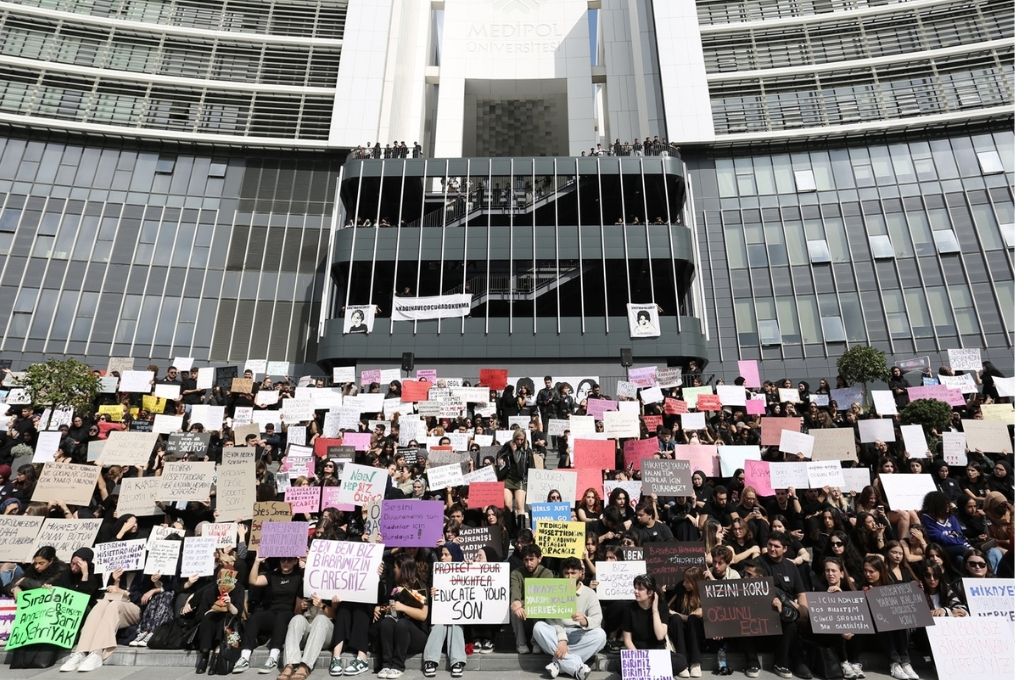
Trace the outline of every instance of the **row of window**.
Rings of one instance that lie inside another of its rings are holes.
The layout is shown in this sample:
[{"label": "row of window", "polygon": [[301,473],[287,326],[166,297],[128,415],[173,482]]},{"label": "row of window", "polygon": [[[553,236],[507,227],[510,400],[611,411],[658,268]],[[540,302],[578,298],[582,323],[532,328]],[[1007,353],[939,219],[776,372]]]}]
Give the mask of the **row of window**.
[{"label": "row of window", "polygon": [[902,64],[751,80],[710,82],[710,89],[713,118],[716,132],[722,134],[783,130],[831,125],[846,125],[878,120],[895,119],[1009,105],[1014,101],[1012,51],[995,50],[990,53],[980,53]]},{"label": "row of window", "polygon": [[699,22],[703,25],[755,21],[823,14],[904,3],[908,0],[696,0]]},{"label": "row of window", "polygon": [[329,133],[333,96],[243,92],[206,89],[175,89],[147,83],[120,82],[92,77],[78,77],[57,73],[0,67],[0,111],[9,113],[90,123],[238,136],[326,140]]},{"label": "row of window", "polygon": [[20,4],[103,18],[222,31],[339,39],[343,37],[348,0],[19,0]]},{"label": "row of window", "polygon": [[706,71],[712,73],[767,69],[880,57],[1014,37],[1014,4],[1013,0],[975,0],[906,10],[897,8],[891,13],[854,18],[837,17],[835,21],[821,21],[778,28],[705,33],[702,37]]},{"label": "row of window", "polygon": [[340,57],[340,46],[292,46],[137,33],[100,26],[86,27],[65,22],[21,17],[8,13],[0,16],[0,54],[23,58],[97,68],[190,78],[313,87],[335,87]]}]

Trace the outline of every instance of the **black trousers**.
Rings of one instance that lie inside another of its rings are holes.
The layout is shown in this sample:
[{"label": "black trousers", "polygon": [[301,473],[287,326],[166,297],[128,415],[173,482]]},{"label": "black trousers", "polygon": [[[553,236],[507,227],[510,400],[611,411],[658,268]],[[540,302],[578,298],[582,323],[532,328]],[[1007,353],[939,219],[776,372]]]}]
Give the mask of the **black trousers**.
[{"label": "black trousers", "polygon": [[345,643],[345,648],[354,653],[369,653],[369,632],[372,619],[372,604],[343,602],[338,604],[336,610],[334,630],[331,643],[332,648],[341,643]]},{"label": "black trousers", "polygon": [[200,652],[208,652],[219,644],[223,635],[224,625],[228,619],[227,613],[207,613],[201,617],[200,624],[198,628],[196,638],[198,642],[198,648]]},{"label": "black trousers", "polygon": [[375,628],[379,637],[382,667],[404,671],[406,658],[423,651],[427,640],[427,634],[417,625],[407,618],[396,619],[385,615],[376,623]]},{"label": "black trousers", "polygon": [[258,610],[250,615],[245,625],[242,645],[243,649],[254,650],[258,645],[258,636],[270,632],[270,638],[267,644],[268,649],[282,649],[286,635],[289,622],[293,616],[293,612],[284,610]]},{"label": "black trousers", "polygon": [[701,640],[703,636],[703,621],[701,617],[695,616],[690,616],[685,619],[681,615],[674,614],[669,617],[668,627],[670,639],[677,653],[689,662],[684,666],[699,664],[701,659]]}]

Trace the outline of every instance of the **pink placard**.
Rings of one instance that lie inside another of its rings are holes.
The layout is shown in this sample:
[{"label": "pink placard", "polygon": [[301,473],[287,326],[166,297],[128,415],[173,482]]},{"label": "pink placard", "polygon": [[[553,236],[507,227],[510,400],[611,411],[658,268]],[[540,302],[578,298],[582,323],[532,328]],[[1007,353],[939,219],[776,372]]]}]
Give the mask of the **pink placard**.
[{"label": "pink placard", "polygon": [[574,444],[574,469],[585,469],[589,468],[601,470],[615,469],[615,441],[609,440],[575,439]]},{"label": "pink placard", "polygon": [[633,383],[641,387],[651,387],[657,385],[657,366],[628,368],[628,380]]},{"label": "pink placard", "polygon": [[761,444],[767,446],[778,446],[780,442],[782,430],[789,430],[797,432],[801,432],[802,419],[798,417],[766,417],[761,419]]},{"label": "pink placard", "polygon": [[603,420],[603,415],[605,411],[618,411],[618,402],[613,400],[595,399],[591,398],[587,400],[587,410],[586,415],[594,416],[596,420]]},{"label": "pink placard", "polygon": [[930,386],[913,387],[909,387],[908,394],[910,401],[915,401],[921,399],[933,399],[947,403],[950,407],[961,406],[965,406],[963,395],[958,389],[951,389],[943,385],[928,385]]},{"label": "pink placard", "polygon": [[656,456],[659,450],[659,442],[657,437],[649,437],[651,438],[636,440],[629,440],[624,443],[624,464],[627,469],[639,470],[641,466],[642,460]]},{"label": "pink placard", "polygon": [[582,500],[588,488],[593,488],[597,493],[599,498],[604,498],[603,475],[602,470],[593,468],[575,470],[577,474],[576,491],[576,500]]},{"label": "pink placard", "polygon": [[316,486],[294,486],[286,489],[285,494],[285,501],[291,503],[292,507],[293,513],[313,513],[318,512],[321,508],[321,500],[320,487]]},{"label": "pink placard", "polygon": [[335,508],[342,511],[354,511],[355,505],[340,502],[338,499],[341,488],[340,486],[322,486],[321,505],[321,509],[331,508]]},{"label": "pink placard", "polygon": [[699,470],[710,476],[716,477],[720,475],[720,467],[717,452],[717,448],[713,445],[690,444],[684,445],[676,444],[675,449],[675,458],[679,460],[690,460],[691,472]]},{"label": "pink placard", "polygon": [[437,369],[418,369],[416,373],[417,380],[423,378],[432,385],[436,383],[437,377]]},{"label": "pink placard", "polygon": [[372,383],[380,383],[380,369],[368,369],[366,370],[362,370],[360,374],[360,384],[363,386],[367,386]]},{"label": "pink placard", "polygon": [[750,415],[763,415],[766,413],[765,402],[759,399],[748,399],[746,402],[746,412]]},{"label": "pink placard", "polygon": [[738,364],[739,375],[745,379],[745,386],[749,389],[758,389],[761,385],[761,381],[759,371],[758,360],[741,360],[737,362]]},{"label": "pink placard", "polygon": [[342,441],[344,446],[353,446],[358,451],[367,451],[370,445],[372,433],[359,433],[345,432]]},{"label": "pink placard", "polygon": [[689,408],[687,402],[673,398],[665,398],[665,413],[673,415],[680,415],[688,412]]},{"label": "pink placard", "polygon": [[770,463],[766,461],[747,459],[744,463],[744,483],[754,488],[755,492],[760,496],[772,496],[775,492],[771,485],[770,472]]}]

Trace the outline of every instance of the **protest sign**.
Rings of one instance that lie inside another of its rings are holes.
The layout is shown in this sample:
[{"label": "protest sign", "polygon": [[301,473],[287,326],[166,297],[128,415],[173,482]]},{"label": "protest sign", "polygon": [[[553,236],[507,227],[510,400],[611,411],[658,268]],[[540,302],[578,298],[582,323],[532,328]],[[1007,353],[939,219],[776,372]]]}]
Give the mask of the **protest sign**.
[{"label": "protest sign", "polygon": [[445,519],[444,502],[413,499],[384,499],[382,503],[382,511],[380,523],[380,533],[386,547],[435,547],[442,538]]},{"label": "protest sign", "polygon": [[919,583],[915,581],[904,583],[874,587],[867,591],[867,599],[877,632],[918,628],[934,625],[934,621],[925,595]]},{"label": "protest sign", "polygon": [[460,528],[460,536],[463,553],[467,560],[473,559],[478,551],[485,547],[491,547],[500,559],[504,559],[507,552],[507,541],[502,542],[502,529],[499,525],[479,527],[468,527],[464,526]]},{"label": "protest sign", "polygon": [[574,521],[567,522],[544,520],[539,520],[535,534],[535,541],[545,557],[575,557],[582,558],[585,551],[585,535],[586,523]]},{"label": "protest sign", "polygon": [[33,644],[51,644],[65,649],[71,648],[78,634],[81,622],[90,600],[90,595],[59,587],[48,587],[21,591],[16,595],[17,609],[10,636],[7,640],[5,647],[7,651]]},{"label": "protest sign", "polygon": [[100,405],[97,410],[97,416],[106,415],[114,422],[122,422],[124,418],[125,408],[120,404],[115,404],[111,405]]},{"label": "protest sign", "polygon": [[176,415],[166,415],[158,414],[154,416],[152,426],[150,431],[160,434],[168,434],[176,432],[182,428],[183,420],[182,416]]},{"label": "protest sign", "polygon": [[115,376],[104,376],[99,379],[99,387],[98,392],[102,394],[109,394],[116,393],[119,382],[119,378]]},{"label": "protest sign", "polygon": [[183,542],[181,568],[180,573],[182,577],[190,577],[194,575],[203,576],[213,575],[215,571],[215,563],[214,556],[217,545],[217,538],[209,535],[199,537],[186,537]]},{"label": "protest sign", "polygon": [[975,617],[972,612],[972,616],[962,617],[936,618],[933,626],[926,629],[936,668],[938,678],[957,678],[974,677],[989,680],[1010,680],[1014,678],[1015,640],[1013,624],[994,618]]},{"label": "protest sign", "polygon": [[112,431],[106,440],[99,462],[103,467],[115,465],[147,467],[159,434],[155,433]]},{"label": "protest sign", "polygon": [[865,468],[842,468],[843,478],[843,483],[842,488],[845,493],[861,493],[865,487],[870,485],[871,481],[870,469]]},{"label": "protest sign", "polygon": [[575,471],[535,469],[529,469],[527,493],[527,503],[531,504],[536,503],[546,502],[550,491],[557,490],[562,499],[576,499],[576,489],[577,475]]},{"label": "protest sign", "polygon": [[703,394],[709,395],[714,394],[714,390],[712,386],[708,385],[700,385],[702,386],[684,387],[681,391],[683,400],[689,404],[690,408],[694,408],[699,396]]},{"label": "protest sign", "polygon": [[671,652],[666,649],[621,649],[620,654],[621,680],[673,680],[674,676],[672,669]]},{"label": "protest sign", "polygon": [[770,581],[763,579],[705,580],[700,585],[699,598],[703,613],[704,628],[706,637],[750,637],[778,635],[782,632],[779,614],[771,605],[776,592]]},{"label": "protest sign", "polygon": [[604,414],[604,433],[605,437],[613,439],[626,438],[640,438],[639,420],[635,415],[627,412],[615,411],[606,411]]},{"label": "protest sign", "polygon": [[772,489],[787,489],[791,487],[795,489],[799,489],[810,488],[807,472],[807,467],[805,462],[769,462],[769,471]]},{"label": "protest sign", "polygon": [[262,534],[259,547],[259,556],[264,558],[277,557],[304,557],[307,553],[307,543],[309,524],[304,521],[269,521],[262,524]]},{"label": "protest sign", "polygon": [[936,489],[934,481],[930,474],[879,474],[890,510],[907,510],[920,511],[925,494]]},{"label": "protest sign", "polygon": [[942,385],[924,385],[919,387],[910,387],[908,390],[909,399],[911,402],[923,399],[933,399],[947,403],[950,407],[964,406],[965,402],[962,393],[957,389],[951,389]]},{"label": "protest sign", "polygon": [[877,441],[888,442],[896,442],[894,427],[894,421],[886,418],[878,418],[876,419],[861,419],[857,421],[861,442],[866,443],[872,443]]},{"label": "protest sign", "polygon": [[[251,519],[253,506],[257,499],[255,481],[255,449],[248,447],[224,447],[217,475],[217,502],[218,520],[223,521],[237,521]],[[313,512],[319,511],[318,506]]]},{"label": "protest sign", "polygon": [[463,475],[464,484],[470,485],[477,483],[492,483],[497,481],[496,471],[493,465],[489,464],[484,466]]},{"label": "protest sign", "polygon": [[865,594],[861,592],[809,592],[805,592],[812,631],[816,634],[844,634],[873,633],[874,629]]},{"label": "protest sign", "polygon": [[217,548],[234,549],[238,541],[238,524],[235,522],[216,522],[203,524],[201,530],[201,536],[214,538]]},{"label": "protest sign", "polygon": [[659,367],[656,370],[656,376],[657,384],[659,388],[667,389],[683,385],[682,374],[682,369],[679,367],[667,367],[663,368]]},{"label": "protest sign", "polygon": [[587,399],[587,408],[586,415],[590,415],[594,416],[596,420],[603,420],[603,414],[607,411],[617,411],[619,407],[619,402],[615,400],[610,400],[594,398]]},{"label": "protest sign", "polygon": [[639,394],[640,399],[646,404],[660,403],[664,401],[664,395],[661,388],[655,385],[654,387],[644,388]]},{"label": "protest sign", "polygon": [[155,384],[153,394],[157,397],[173,401],[177,401],[180,397],[181,385],[177,383],[172,384]]},{"label": "protest sign", "polygon": [[814,458],[819,461],[826,460],[844,460],[857,461],[857,450],[853,427],[842,428],[814,429],[809,430],[808,434],[814,437]]},{"label": "protest sign", "polygon": [[74,551],[81,547],[91,547],[102,523],[102,519],[66,519],[46,518],[41,529],[36,537],[32,552],[44,546],[52,546],[60,559],[66,562],[70,561]]},{"label": "protest sign", "polygon": [[263,524],[268,521],[289,521],[293,515],[290,504],[286,502],[272,501],[256,502],[253,507],[253,520],[250,532],[248,547],[250,551],[258,549],[261,540]]},{"label": "protest sign", "polygon": [[689,444],[685,445],[674,445],[674,457],[678,460],[689,460],[692,472],[701,471],[708,476],[720,476],[720,466],[718,449],[715,445]]},{"label": "protest sign", "polygon": [[429,391],[432,386],[429,381],[411,380],[402,380],[401,400],[404,402],[418,402],[427,400],[429,395]]},{"label": "protest sign", "polygon": [[576,437],[585,437],[596,434],[596,428],[594,416],[578,415],[570,415],[569,420],[569,429],[572,435]]},{"label": "protest sign", "polygon": [[783,404],[788,402],[790,403],[799,404],[801,400],[798,389],[792,388],[785,388],[781,387],[777,389],[779,400]]},{"label": "protest sign", "polygon": [[207,453],[211,437],[211,432],[173,432],[168,435],[167,447],[164,461],[174,461],[186,457],[192,459],[202,459]]},{"label": "protest sign", "polygon": [[757,360],[740,360],[737,362],[739,375],[744,378],[744,386],[753,389],[757,389],[761,384],[758,362]]},{"label": "protest sign", "polygon": [[149,394],[152,389],[152,383],[154,379],[154,373],[151,371],[141,371],[129,370],[121,373],[119,387],[119,391]]},{"label": "protest sign", "polygon": [[[628,470],[636,470],[640,469],[642,461],[649,458],[657,456],[659,451],[659,442],[657,437],[648,437],[650,438],[635,440],[628,440],[624,442],[623,449],[624,467]],[[613,449],[614,451],[614,443],[609,441]],[[613,466],[604,469],[614,469],[614,464]]]},{"label": "protest sign", "polygon": [[530,513],[532,530],[536,531],[538,522],[542,520],[557,521],[571,521],[574,519],[570,502],[545,502],[539,503],[529,504],[528,508]]},{"label": "protest sign", "polygon": [[336,596],[348,602],[377,603],[379,579],[376,568],[382,561],[385,548],[383,543],[374,544],[357,542],[314,539],[310,546],[304,573],[304,596],[309,597],[315,595],[325,600]]},{"label": "protest sign", "polygon": [[722,404],[718,395],[713,395],[701,394],[697,396],[696,405],[696,409],[701,412],[712,412],[721,410]]},{"label": "protest sign", "polygon": [[147,539],[131,539],[133,540],[116,541],[94,544],[93,549],[94,555],[93,562],[97,573],[109,573],[120,569],[126,571],[134,571],[144,567]]},{"label": "protest sign", "polygon": [[646,563],[647,573],[654,577],[659,586],[679,583],[686,568],[693,566],[700,568],[702,573],[706,567],[705,546],[701,541],[683,542],[671,541],[669,542],[649,542],[644,547],[644,559]]},{"label": "protest sign", "polygon": [[684,401],[672,398],[665,398],[665,413],[671,415],[682,415],[688,413],[689,405]]},{"label": "protest sign", "polygon": [[761,460],[760,448],[755,445],[723,445],[718,447],[719,459],[722,477],[731,477],[736,469],[744,469],[744,464],[746,460]]},{"label": "protest sign", "polygon": [[654,434],[662,427],[664,420],[664,415],[643,415],[641,418],[645,428],[649,434]]},{"label": "protest sign", "polygon": [[744,407],[746,404],[746,391],[744,387],[740,385],[731,385],[720,384],[716,388],[721,404],[729,406],[739,406]]},{"label": "protest sign", "polygon": [[788,430],[795,432],[801,432],[802,419],[797,417],[763,417],[761,420],[761,444],[767,446],[778,446],[781,442],[781,431]]},{"label": "protest sign", "polygon": [[635,577],[647,573],[647,566],[645,561],[600,561],[596,563],[596,580],[598,581],[597,594],[600,600],[634,600],[633,582]]},{"label": "protest sign", "polygon": [[333,367],[332,372],[332,382],[335,384],[340,384],[355,383],[355,366],[343,366],[341,367]]},{"label": "protest sign", "polygon": [[529,578],[524,580],[525,592],[525,606],[528,619],[570,619],[576,611],[576,584],[568,579],[562,578]]},{"label": "protest sign", "polygon": [[758,496],[771,496],[774,492],[771,473],[771,464],[767,461],[748,459],[744,461],[744,484],[752,487]]},{"label": "protest sign", "polygon": [[1013,578],[964,578],[962,582],[969,610],[972,617],[994,617],[1003,619],[1010,622],[1015,622],[1015,583]]},{"label": "protest sign", "polygon": [[151,549],[154,543],[161,541],[172,534],[184,538],[186,532],[184,528],[179,529],[172,526],[165,526],[157,525],[151,529],[147,542],[147,550]]},{"label": "protest sign", "polygon": [[321,508],[321,500],[320,496],[321,488],[318,486],[290,486],[285,492],[285,501],[291,504],[293,513],[317,513]]},{"label": "protest sign", "polygon": [[1015,412],[1013,404],[982,404],[981,409],[982,417],[984,421],[1005,423],[1012,426],[1015,422]]},{"label": "protest sign", "polygon": [[629,499],[629,503],[632,508],[635,508],[641,494],[642,482],[631,480],[627,481],[621,480],[607,480],[603,482],[604,494],[605,498],[610,498],[616,489],[620,489],[626,493]]},{"label": "protest sign", "polygon": [[963,394],[976,394],[978,391],[978,384],[975,380],[974,376],[966,374],[964,375],[949,376],[939,375],[938,378],[940,383],[948,388],[958,390]]},{"label": "protest sign", "polygon": [[964,348],[960,349],[948,349],[949,368],[954,371],[969,371],[974,370],[979,371],[983,369],[980,349],[976,348]]},{"label": "protest sign", "polygon": [[366,505],[383,498],[387,480],[387,472],[378,468],[353,463],[344,465],[341,475],[339,501],[359,506]]},{"label": "protest sign", "polygon": [[216,378],[216,371],[218,370],[213,367],[204,367],[198,369],[198,373],[196,381],[196,385],[197,389],[212,389]]},{"label": "protest sign", "polygon": [[764,399],[756,398],[746,400],[745,409],[749,415],[764,415],[766,412],[766,403]]},{"label": "protest sign", "polygon": [[48,462],[43,465],[43,469],[37,481],[32,497],[32,501],[51,502],[63,502],[69,505],[88,506],[92,498],[101,469],[94,465],[54,462]]},{"label": "protest sign", "polygon": [[693,496],[692,477],[689,461],[683,460],[651,458],[642,461],[642,493],[646,495],[654,494],[665,497],[684,496]]},{"label": "protest sign", "polygon": [[160,500],[171,501],[208,501],[210,497],[210,491],[216,471],[216,462],[179,461],[165,463],[160,488]]},{"label": "protest sign", "polygon": [[978,450],[983,452],[1008,453],[1013,453],[1013,446],[1009,436],[1007,425],[1003,422],[983,420],[977,420],[965,418],[961,420],[963,431],[966,435],[968,449],[973,451]]},{"label": "protest sign", "polygon": [[807,458],[812,458],[814,446],[815,441],[813,436],[790,430],[781,430],[779,449],[783,453],[800,454]]},{"label": "protest sign", "polygon": [[457,463],[453,463],[434,467],[428,468],[426,473],[431,491],[441,490],[451,487],[456,487],[464,485],[464,481],[461,464]]},{"label": "protest sign", "polygon": [[149,545],[146,562],[143,570],[143,574],[177,575],[178,558],[183,543],[179,540],[166,540],[153,541]]},{"label": "protest sign", "polygon": [[31,561],[35,546],[35,540],[45,518],[41,516],[7,515],[0,515],[0,562],[27,563]]},{"label": "protest sign", "polygon": [[510,565],[506,563],[439,562],[433,564],[433,586],[436,590],[431,602],[430,620],[433,625],[451,624],[498,625],[508,622],[510,599]]},{"label": "protest sign", "polygon": [[573,452],[574,456],[574,468],[593,468],[603,470],[615,469],[615,443],[610,440],[582,439],[575,439]]},{"label": "protest sign", "polygon": [[911,425],[901,425],[900,429],[903,440],[905,449],[908,457],[915,458],[928,458],[930,453],[925,435],[922,426],[918,424]]},{"label": "protest sign", "polygon": [[897,415],[897,408],[892,390],[872,390],[871,392],[876,414],[880,416],[889,415]]},{"label": "protest sign", "polygon": [[496,390],[500,393],[508,383],[508,369],[495,369],[481,368],[479,372],[479,384],[492,390]]},{"label": "protest sign", "polygon": [[806,472],[808,483],[808,488],[817,489],[827,487],[837,487],[842,488],[844,484],[843,470],[839,461],[833,460],[827,461],[808,461],[806,464]]},{"label": "protest sign", "polygon": [[998,395],[1001,397],[1015,397],[1015,377],[1004,378],[1006,377],[991,376]]},{"label": "protest sign", "polygon": [[835,388],[831,389],[829,395],[832,401],[836,401],[838,410],[849,410],[854,403],[864,404],[864,397],[861,388],[853,387],[849,388]]},{"label": "protest sign", "polygon": [[248,378],[237,378],[232,378],[229,391],[232,393],[241,394],[252,394],[253,380]]},{"label": "protest sign", "polygon": [[334,486],[324,486],[321,490],[321,510],[328,508],[336,508],[343,511],[350,511],[354,510],[355,506],[351,504],[342,503],[339,499],[340,487]]}]

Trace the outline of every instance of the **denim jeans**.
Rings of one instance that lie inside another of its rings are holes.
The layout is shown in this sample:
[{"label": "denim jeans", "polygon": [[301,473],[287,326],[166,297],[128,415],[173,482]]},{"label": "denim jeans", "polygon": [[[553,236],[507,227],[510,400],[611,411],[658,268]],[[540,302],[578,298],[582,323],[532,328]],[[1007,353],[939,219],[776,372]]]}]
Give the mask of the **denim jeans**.
[{"label": "denim jeans", "polygon": [[462,625],[432,625],[423,653],[423,660],[439,663],[442,647],[447,639],[447,652],[450,665],[459,662],[465,663],[466,659],[464,631]]},{"label": "denim jeans", "polygon": [[573,677],[577,670],[600,649],[606,644],[606,635],[604,630],[599,628],[588,630],[580,628],[565,628],[568,640],[568,653],[563,659],[553,659],[558,644],[558,639],[555,626],[545,621],[538,621],[535,625],[533,631],[533,639],[544,652],[552,656],[553,660],[558,665],[560,672]]}]

